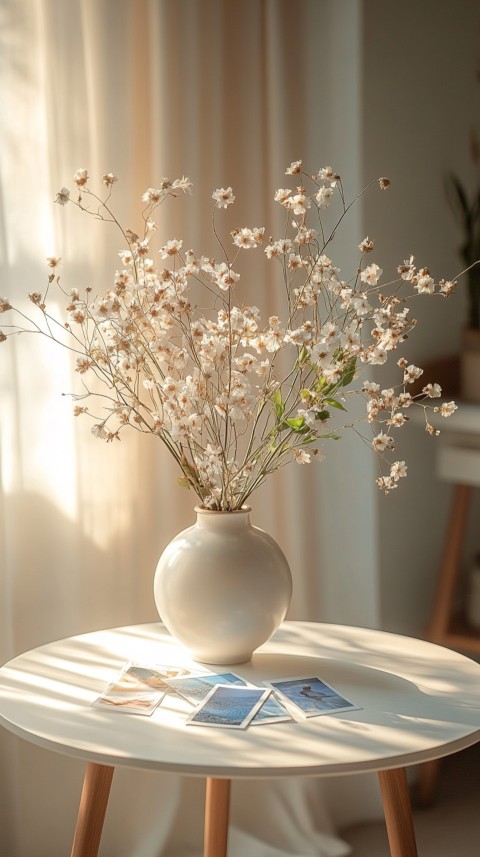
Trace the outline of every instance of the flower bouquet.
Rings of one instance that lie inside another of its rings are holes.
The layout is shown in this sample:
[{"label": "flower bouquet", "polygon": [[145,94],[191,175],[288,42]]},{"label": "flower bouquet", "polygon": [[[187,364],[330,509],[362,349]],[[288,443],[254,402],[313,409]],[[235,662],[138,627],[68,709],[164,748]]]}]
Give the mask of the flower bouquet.
[{"label": "flower bouquet", "polygon": [[[382,270],[371,258],[375,243],[367,237],[358,244],[358,266],[344,279],[330,256],[330,246],[354,201],[346,202],[341,177],[329,166],[309,175],[297,160],[285,171],[294,186],[277,189],[273,199],[286,213],[281,236],[267,239],[265,227],[240,226],[232,231],[228,242],[219,233],[220,213],[236,201],[231,186],[213,192],[213,227],[219,258],[197,254],[176,237],[156,243],[155,211],[167,200],[192,190],[190,179],[162,179],[158,187],[146,189],[141,227],[137,232],[120,225],[110,201],[117,178],[111,173],[103,176],[104,194],[93,191],[86,168],[74,173],[75,196],[65,187],[57,194],[56,203],[76,206],[82,213],[117,227],[121,238],[120,263],[111,285],[103,294],[64,286],[58,273],[59,258],[51,256],[47,290],[28,295],[36,311],[28,316],[16,308],[18,323],[2,329],[0,339],[27,331],[40,333],[72,350],[80,380],[79,390],[73,393],[75,414],[93,417],[93,435],[108,442],[118,439],[127,426],[158,437],[178,463],[181,483],[194,491],[205,508],[228,511],[240,509],[268,476],[291,462],[306,464],[318,456],[328,440],[336,440],[347,427],[363,438],[379,456],[380,470],[376,483],[388,494],[406,474],[406,463],[393,457],[396,433],[407,423],[409,407],[421,407],[425,411],[427,432],[437,434],[427,417],[431,400],[441,396],[438,384],[427,384],[417,396],[408,391],[423,371],[403,358],[397,360],[398,384],[383,390],[374,380],[360,380],[361,371],[388,361],[416,324],[406,303],[416,295],[448,297],[457,283],[442,279],[436,284],[428,268],[417,267],[412,255],[399,265],[396,278],[381,284]],[[285,294],[285,315],[262,320],[258,308],[242,301],[241,265],[243,253],[259,253],[259,282],[263,265],[274,265]],[[52,283],[65,299],[65,316],[59,319],[48,307]],[[362,415],[344,423],[352,397],[363,398]],[[446,418],[456,409],[454,402],[432,408]],[[16,309],[6,297],[0,300],[0,313]],[[361,420],[372,427],[369,438],[360,433]],[[390,182],[382,178],[370,184],[386,190]]]}]

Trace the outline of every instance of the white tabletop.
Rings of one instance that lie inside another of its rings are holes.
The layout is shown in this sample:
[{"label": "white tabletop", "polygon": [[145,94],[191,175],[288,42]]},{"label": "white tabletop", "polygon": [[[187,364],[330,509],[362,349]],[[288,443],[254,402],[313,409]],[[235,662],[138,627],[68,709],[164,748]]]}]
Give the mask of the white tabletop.
[{"label": "white tabletop", "polygon": [[19,656],[0,669],[0,724],[26,740],[75,757],[105,765],[154,769],[192,775],[232,778],[252,778],[300,775],[336,775],[402,767],[453,753],[480,740],[480,666],[462,655],[426,642],[373,630],[300,622],[287,622],[254,656],[251,662],[231,669],[251,682],[297,676],[318,676],[362,709],[309,718],[303,721],[249,726],[246,731],[188,726],[185,722],[189,706],[168,696],[150,717],[101,710],[91,704],[127,661],[195,665],[159,623],[99,631],[50,643]]}]

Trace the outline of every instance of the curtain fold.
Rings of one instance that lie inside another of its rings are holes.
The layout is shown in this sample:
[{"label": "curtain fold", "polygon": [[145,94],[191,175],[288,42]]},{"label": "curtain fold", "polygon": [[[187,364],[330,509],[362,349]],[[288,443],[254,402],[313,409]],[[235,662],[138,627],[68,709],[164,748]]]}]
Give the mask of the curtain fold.
[{"label": "curtain fold", "polygon": [[[359,189],[358,65],[360,61],[359,4],[326,0],[245,0],[241,3],[207,0],[0,0],[0,222],[2,291],[17,303],[46,285],[48,255],[62,255],[61,277],[65,289],[90,284],[101,291],[111,280],[121,246],[109,224],[91,222],[72,207],[53,206],[56,191],[70,183],[76,168],[87,167],[95,182],[110,170],[120,178],[114,189],[121,221],[133,230],[141,209],[141,193],[164,177],[191,176],[195,195],[164,206],[158,227],[165,239],[184,236],[199,253],[214,254],[208,211],[213,188],[232,183],[237,195],[235,223],[264,224],[273,232],[279,223],[272,214],[272,198],[290,161],[302,157],[313,171],[334,161],[341,151],[353,195]],[[68,395],[76,383],[70,354],[22,336],[1,344],[0,495],[0,661],[49,640],[98,628],[156,620],[151,583],[157,556],[176,532],[192,523],[195,499],[177,485],[175,466],[153,438],[132,433],[120,443],[105,445],[91,436],[88,424],[74,418]],[[290,560],[295,583],[290,617],[376,624],[374,505],[369,492],[370,464],[360,444],[347,439],[327,450],[327,462],[283,472],[253,498],[255,523],[273,533]],[[58,857],[68,852],[83,771],[81,764],[37,749],[1,733],[0,850],[12,857]],[[198,781],[120,770],[116,774],[101,848],[105,857],[184,857],[200,854],[202,786]],[[230,857],[336,857],[349,852],[329,823],[328,790],[320,781],[292,781],[258,785],[235,783]],[[278,286],[270,275],[260,282],[252,269],[244,279],[244,302],[264,307],[270,315],[279,310]],[[345,586],[353,564],[368,577],[361,604]],[[354,556],[343,534],[352,517],[372,538],[360,540]],[[340,29],[352,55],[346,63],[332,44]],[[362,238],[356,218],[346,232],[353,247]],[[350,98],[352,110],[345,115],[337,97]]]}]

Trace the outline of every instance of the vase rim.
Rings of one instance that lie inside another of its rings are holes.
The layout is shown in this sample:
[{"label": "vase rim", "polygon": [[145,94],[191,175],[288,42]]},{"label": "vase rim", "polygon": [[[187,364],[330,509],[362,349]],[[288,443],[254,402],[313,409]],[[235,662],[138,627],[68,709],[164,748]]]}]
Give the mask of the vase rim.
[{"label": "vase rim", "polygon": [[231,510],[217,510],[206,508],[201,505],[197,505],[193,508],[195,512],[209,515],[230,515],[250,513],[253,509],[247,505],[243,506],[239,509]]}]

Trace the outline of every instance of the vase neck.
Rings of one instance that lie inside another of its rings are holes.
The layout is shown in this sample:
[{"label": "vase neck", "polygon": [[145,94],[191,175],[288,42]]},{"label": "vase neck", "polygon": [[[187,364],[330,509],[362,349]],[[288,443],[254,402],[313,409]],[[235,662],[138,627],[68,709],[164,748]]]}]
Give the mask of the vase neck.
[{"label": "vase neck", "polygon": [[209,529],[217,532],[224,531],[232,532],[248,528],[250,525],[250,507],[245,507],[239,510],[229,512],[227,511],[215,511],[203,509],[200,507],[196,507],[197,520],[196,522],[198,526],[204,529]]}]

